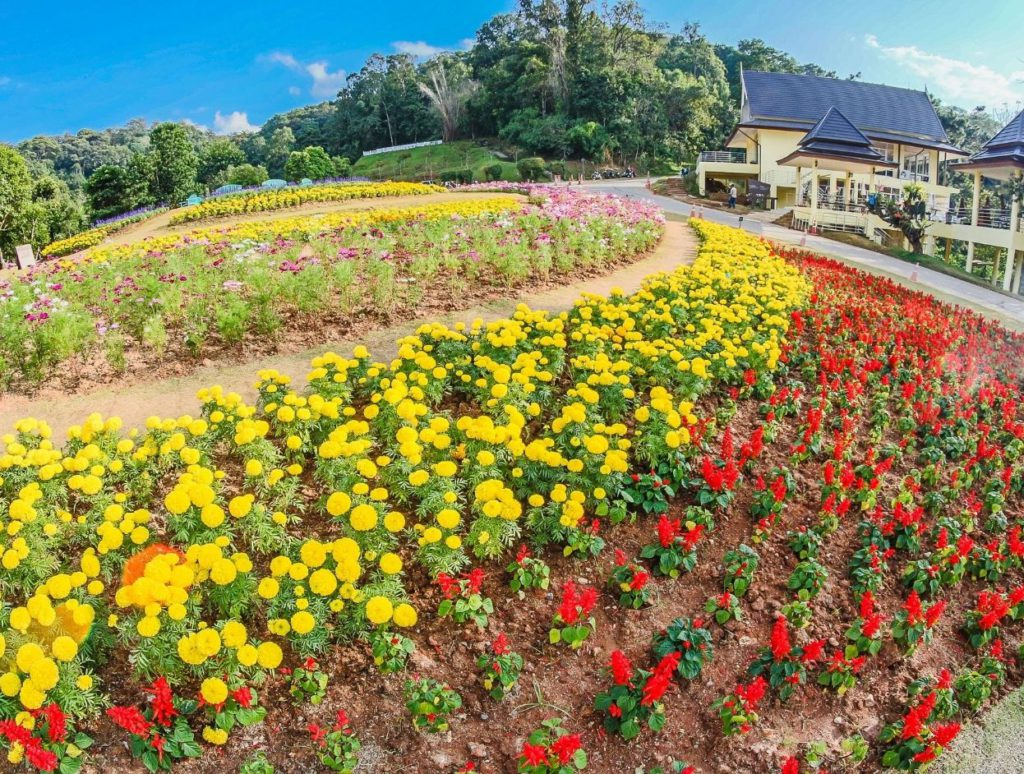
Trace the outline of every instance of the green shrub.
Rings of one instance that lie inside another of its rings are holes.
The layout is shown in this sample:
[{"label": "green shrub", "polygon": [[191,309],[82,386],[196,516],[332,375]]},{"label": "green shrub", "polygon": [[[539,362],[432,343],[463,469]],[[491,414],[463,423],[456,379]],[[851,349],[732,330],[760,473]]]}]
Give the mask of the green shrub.
[{"label": "green shrub", "polygon": [[468,184],[473,182],[474,176],[472,169],[451,169],[440,172],[440,179],[444,182],[453,182],[461,184]]},{"label": "green shrub", "polygon": [[502,164],[496,163],[484,167],[483,171],[485,176],[488,181],[497,181],[501,180],[503,172]]},{"label": "green shrub", "polygon": [[517,164],[517,169],[523,181],[536,182],[546,178],[546,173],[543,159],[538,157],[529,157],[520,160]]}]

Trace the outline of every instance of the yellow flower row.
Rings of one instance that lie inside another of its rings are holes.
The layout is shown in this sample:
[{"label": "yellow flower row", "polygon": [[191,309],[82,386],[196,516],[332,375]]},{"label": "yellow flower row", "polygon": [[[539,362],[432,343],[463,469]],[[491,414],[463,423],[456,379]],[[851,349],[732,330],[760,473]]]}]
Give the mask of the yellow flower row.
[{"label": "yellow flower row", "polygon": [[206,219],[277,210],[313,203],[338,202],[354,200],[426,194],[444,192],[444,188],[419,183],[397,182],[377,183],[348,183],[263,190],[211,199],[199,204],[182,209],[171,218],[171,225]]}]

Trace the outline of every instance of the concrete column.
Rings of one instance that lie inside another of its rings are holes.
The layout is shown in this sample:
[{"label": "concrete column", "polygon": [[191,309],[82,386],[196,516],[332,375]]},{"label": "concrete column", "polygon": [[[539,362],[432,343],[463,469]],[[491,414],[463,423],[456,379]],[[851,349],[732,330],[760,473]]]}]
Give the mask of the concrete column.
[{"label": "concrete column", "polygon": [[972,272],[974,252],[974,241],[968,241],[967,246],[967,251],[965,263],[965,271],[970,274]]},{"label": "concrete column", "polygon": [[801,176],[802,170],[800,166],[795,167],[795,197],[794,202],[796,205],[800,205],[801,183]]},{"label": "concrete column", "polygon": [[706,179],[705,170],[703,169],[703,165],[698,164],[698,191],[701,196],[706,196]]},{"label": "concrete column", "polygon": [[852,189],[852,172],[847,172],[845,180],[844,192],[847,204],[852,204],[855,200]]},{"label": "concrete column", "polygon": [[810,226],[817,226],[818,194],[818,173],[816,169],[812,171],[811,182],[811,189],[810,193],[811,197],[811,213],[810,217],[811,221]]},{"label": "concrete column", "polygon": [[980,200],[980,193],[982,177],[981,172],[976,170],[974,173],[972,206],[971,225],[974,226],[978,225],[978,220]]},{"label": "concrete column", "polygon": [[835,174],[830,172],[829,177],[829,200],[830,206],[835,206],[836,196],[836,179]]},{"label": "concrete column", "polygon": [[1008,292],[1011,290],[1013,273],[1016,266],[1016,253],[1014,245],[1014,240],[1016,233],[1016,228],[1020,215],[1020,201],[1016,195],[1012,199],[1010,219],[1010,228],[1008,232],[1007,261],[1004,272],[1003,285],[1003,289]]}]

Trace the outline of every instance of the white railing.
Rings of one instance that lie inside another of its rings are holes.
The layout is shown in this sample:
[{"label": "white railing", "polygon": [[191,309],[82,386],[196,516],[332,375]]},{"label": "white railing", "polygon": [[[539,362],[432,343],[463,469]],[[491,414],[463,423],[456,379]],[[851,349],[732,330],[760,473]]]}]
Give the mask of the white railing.
[{"label": "white railing", "polygon": [[699,161],[703,162],[726,163],[739,163],[743,164],[748,163],[746,151],[741,149],[734,150],[710,151],[702,151],[699,156]]},{"label": "white railing", "polygon": [[383,153],[407,150],[424,147],[434,146],[443,144],[443,140],[434,140],[393,146],[364,151],[363,156],[370,156]]}]

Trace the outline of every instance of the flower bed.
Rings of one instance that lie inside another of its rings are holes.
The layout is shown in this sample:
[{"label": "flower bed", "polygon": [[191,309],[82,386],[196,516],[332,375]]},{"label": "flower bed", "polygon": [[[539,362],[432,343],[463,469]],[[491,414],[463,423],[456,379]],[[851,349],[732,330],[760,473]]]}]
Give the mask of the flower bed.
[{"label": "flower bed", "polygon": [[[200,392],[197,413],[125,433],[116,420],[89,417],[59,450],[36,420],[19,422],[0,457],[0,495],[8,528],[0,559],[6,661],[0,684],[0,737],[35,768],[77,758],[94,734],[101,737],[100,768],[125,767],[120,738],[145,764],[203,757],[183,770],[204,771],[211,747],[227,746],[219,765],[350,768],[361,758],[369,770],[623,771],[662,765],[664,771],[802,771],[854,761],[916,770],[954,743],[961,721],[1022,676],[1017,660],[1024,609],[1022,339],[978,317],[814,255],[780,252],[740,231],[697,222],[703,242],[694,266],[649,278],[637,294],[584,298],[561,316],[520,308],[512,319],[466,328],[428,324],[403,341],[391,364],[374,363],[365,349],[316,357],[301,389],[279,372],[261,372],[254,406],[217,386]],[[97,721],[103,694],[115,704]],[[246,744],[262,738],[262,757]]]},{"label": "flower bed", "polygon": [[144,221],[167,210],[166,206],[157,206],[144,208],[96,223],[92,228],[74,235],[65,239],[56,241],[43,248],[41,255],[45,258],[55,258],[65,256],[91,248],[99,244],[110,235],[130,226]]},{"label": "flower bed", "polygon": [[417,183],[388,182],[384,183],[350,183],[264,190],[208,200],[200,204],[183,208],[171,218],[171,225],[208,219],[271,211],[302,206],[307,204],[427,194],[444,192],[442,187]]},{"label": "flower bed", "polygon": [[493,287],[508,287],[576,269],[596,268],[649,251],[661,236],[662,221],[640,206],[594,211],[578,196],[576,209],[562,201],[527,205],[513,197],[499,196],[411,207],[335,213],[322,216],[251,222],[227,228],[205,228],[182,235],[153,238],[134,245],[94,248],[79,259],[42,264],[0,289],[0,385],[43,380],[58,365],[73,357],[100,373],[117,374],[131,360],[190,362],[220,350],[241,348],[246,342],[269,343],[300,335],[309,344],[326,340],[335,327],[349,327],[355,314],[383,320],[426,303],[443,305],[456,298],[463,304]]}]

